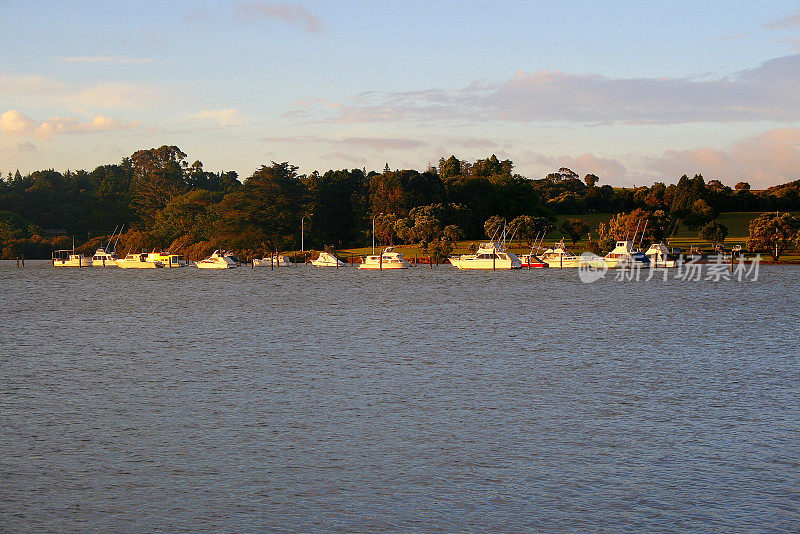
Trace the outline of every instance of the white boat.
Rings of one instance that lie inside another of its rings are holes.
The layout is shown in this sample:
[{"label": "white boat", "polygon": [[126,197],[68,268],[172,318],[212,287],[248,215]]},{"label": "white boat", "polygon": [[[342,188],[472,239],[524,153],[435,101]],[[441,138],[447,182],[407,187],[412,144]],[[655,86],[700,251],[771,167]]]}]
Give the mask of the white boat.
[{"label": "white boat", "polygon": [[203,260],[195,262],[196,267],[203,269],[228,269],[237,267],[238,263],[234,257],[222,250],[216,250],[211,256]]},{"label": "white boat", "polygon": [[473,254],[468,254],[457,256],[453,256],[449,258],[450,263],[458,269],[495,270],[521,269],[522,263],[518,257],[513,253],[507,251],[500,243],[492,241],[493,242],[481,243],[477,251]]},{"label": "white boat", "polygon": [[147,255],[147,261],[158,262],[162,263],[165,268],[175,268],[186,267],[188,264],[183,255],[171,254],[168,252],[152,252]]},{"label": "white boat", "polygon": [[261,259],[253,259],[253,267],[287,267],[291,266],[291,263],[287,257],[282,255],[275,255],[273,256],[266,256]]},{"label": "white boat", "polygon": [[394,252],[394,247],[386,247],[380,255],[371,255],[366,257],[362,263],[357,266],[360,269],[384,270],[389,269],[406,269],[410,267],[410,263],[404,259],[402,253]]},{"label": "white boat", "polygon": [[645,253],[653,267],[660,267],[671,268],[676,266],[676,261],[670,253],[668,248],[662,243],[655,244],[654,242]]},{"label": "white boat", "polygon": [[104,267],[117,266],[117,260],[119,259],[113,251],[109,252],[103,248],[98,248],[95,253],[91,258],[92,262],[92,266],[97,267]]},{"label": "white boat", "polygon": [[57,250],[52,253],[51,259],[53,266],[60,267],[89,267],[93,265],[93,261],[91,257],[86,257],[79,253],[75,253],[74,250]]},{"label": "white boat", "polygon": [[311,260],[311,264],[316,267],[342,267],[347,265],[347,264],[338,259],[335,255],[325,252],[321,252],[318,258]]},{"label": "white boat", "polygon": [[623,240],[625,241],[617,241],[614,249],[603,257],[607,268],[638,267],[646,267],[650,265],[650,260],[646,255],[634,247],[633,241]]},{"label": "white boat", "polygon": [[127,254],[125,258],[119,259],[115,262],[117,266],[124,269],[132,268],[139,269],[163,268],[164,264],[159,261],[152,261],[148,260],[148,254],[144,253],[135,253],[131,254]]},{"label": "white boat", "polygon": [[586,259],[573,254],[567,250],[563,241],[553,245],[553,247],[547,249],[538,257],[551,268],[576,268],[586,264]]}]

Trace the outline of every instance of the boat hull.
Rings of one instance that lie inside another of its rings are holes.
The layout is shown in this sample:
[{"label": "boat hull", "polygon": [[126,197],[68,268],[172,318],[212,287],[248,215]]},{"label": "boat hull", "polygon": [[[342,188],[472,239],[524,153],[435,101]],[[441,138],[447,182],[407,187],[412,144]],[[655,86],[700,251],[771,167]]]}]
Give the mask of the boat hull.
[{"label": "boat hull", "polygon": [[120,260],[116,264],[117,267],[124,269],[146,269],[163,268],[163,264],[150,262],[128,262]]},{"label": "boat hull", "polygon": [[495,261],[483,259],[462,259],[450,258],[450,263],[459,270],[507,270],[518,269],[522,267],[521,262],[514,262],[510,260],[497,260]]}]

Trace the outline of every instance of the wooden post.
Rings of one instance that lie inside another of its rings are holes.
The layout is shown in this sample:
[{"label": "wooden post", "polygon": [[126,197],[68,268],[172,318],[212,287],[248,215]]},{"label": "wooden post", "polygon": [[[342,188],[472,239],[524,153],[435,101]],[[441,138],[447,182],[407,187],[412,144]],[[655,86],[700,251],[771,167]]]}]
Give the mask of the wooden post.
[{"label": "wooden post", "polygon": [[274,268],[274,255],[272,252],[270,255],[270,270],[273,270]]},{"label": "wooden post", "polygon": [[493,251],[493,271],[497,270],[496,269],[496,252]]},{"label": "wooden post", "polygon": [[20,260],[18,256],[16,259],[16,266],[19,270],[20,266]]},{"label": "wooden post", "polygon": [[383,271],[382,270],[382,251],[379,251],[379,270]]},{"label": "wooden post", "polygon": [[296,268],[297,264],[297,254],[295,251],[294,256],[294,265]]},{"label": "wooden post", "polygon": [[24,268],[24,254],[22,254],[21,257],[21,267]]}]

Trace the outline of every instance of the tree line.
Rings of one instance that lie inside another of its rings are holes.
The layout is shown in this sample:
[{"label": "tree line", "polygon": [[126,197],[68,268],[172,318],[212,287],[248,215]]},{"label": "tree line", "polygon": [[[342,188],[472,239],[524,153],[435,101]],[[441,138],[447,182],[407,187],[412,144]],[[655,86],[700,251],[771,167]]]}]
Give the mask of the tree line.
[{"label": "tree line", "polygon": [[[0,256],[48,257],[53,248],[70,248],[73,238],[81,251],[89,253],[104,244],[113,228],[125,227],[121,240],[124,249],[168,249],[199,256],[221,246],[251,257],[267,251],[300,249],[302,224],[306,248],[362,246],[371,242],[372,228],[381,244],[416,243],[439,254],[446,254],[448,245],[461,238],[479,239],[507,221],[510,232],[527,241],[555,228],[556,215],[579,215],[592,212],[619,213],[609,224],[596,229],[593,243],[602,248],[633,224],[633,220],[648,220],[647,238],[657,241],[675,233],[679,226],[705,229],[723,211],[784,211],[800,209],[800,180],[754,192],[745,181],[732,188],[699,175],[681,177],[676,184],[620,188],[597,184],[601,178],[591,173],[582,177],[566,167],[540,178],[526,178],[514,172],[513,162],[492,156],[470,162],[451,156],[424,170],[384,168],[382,172],[348,169],[299,174],[298,167],[287,162],[262,164],[242,181],[235,171],[207,172],[200,161],[189,164],[186,154],[174,145],[137,151],[117,164],[102,165],[91,171],[38,170],[25,175],[10,172],[0,180]],[[558,228],[571,239],[593,232],[579,217],[571,217]]]}]

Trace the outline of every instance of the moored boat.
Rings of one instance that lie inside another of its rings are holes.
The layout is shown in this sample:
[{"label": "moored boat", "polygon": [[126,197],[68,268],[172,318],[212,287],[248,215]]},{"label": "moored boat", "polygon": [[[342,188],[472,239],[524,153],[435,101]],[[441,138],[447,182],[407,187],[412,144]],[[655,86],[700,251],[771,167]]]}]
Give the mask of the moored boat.
[{"label": "moored boat", "polygon": [[316,267],[342,267],[348,265],[339,259],[333,254],[325,252],[321,252],[318,257],[318,258],[311,260],[311,264]]},{"label": "moored boat", "polygon": [[518,269],[522,267],[522,263],[518,257],[513,253],[507,251],[500,243],[492,241],[487,243],[482,243],[474,254],[466,254],[458,256],[453,256],[449,258],[450,263],[455,267],[462,270],[499,270]]},{"label": "moored boat", "polygon": [[253,259],[253,267],[288,267],[292,265],[287,256],[277,254],[272,256],[265,256],[261,259]]},{"label": "moored boat", "polygon": [[676,266],[676,261],[674,256],[670,252],[668,248],[662,243],[653,243],[645,253],[649,260],[652,267],[659,267],[670,268]]},{"label": "moored boat", "polygon": [[178,268],[187,266],[188,264],[183,255],[173,254],[166,252],[152,252],[147,255],[147,261],[159,262],[162,263],[165,268]]},{"label": "moored boat", "polygon": [[645,254],[635,248],[632,241],[625,240],[621,241],[617,241],[614,249],[603,257],[606,267],[613,268],[646,267],[650,265],[650,260]]},{"label": "moored boat", "polygon": [[52,253],[51,261],[53,266],[60,267],[88,267],[92,266],[93,262],[92,258],[83,256],[83,255],[72,250],[57,250]]},{"label": "moored boat", "polygon": [[124,269],[140,269],[163,268],[164,264],[159,261],[152,261],[148,260],[148,253],[134,253],[132,254],[127,254],[125,258],[119,259],[115,262],[117,266]]},{"label": "moored boat", "polygon": [[546,268],[550,266],[532,252],[528,254],[524,254],[519,257],[521,262],[521,268],[525,269],[540,268]]},{"label": "moored boat", "polygon": [[547,249],[541,254],[540,259],[550,267],[555,268],[576,268],[585,264],[586,260],[579,256],[573,254],[567,250],[563,241],[553,244],[553,247]]},{"label": "moored boat", "polygon": [[386,247],[381,254],[367,256],[362,263],[358,265],[358,269],[384,270],[391,269],[406,269],[410,267],[410,263],[404,259],[402,253],[394,252],[394,247]]},{"label": "moored boat", "polygon": [[117,266],[117,260],[119,259],[114,252],[108,252],[108,250],[103,248],[98,248],[93,256],[92,255],[91,261],[92,261],[91,265],[95,267],[102,267]]},{"label": "moored boat", "polygon": [[224,251],[220,250],[216,250],[211,256],[203,260],[195,262],[195,267],[203,269],[226,269],[235,268],[239,265],[235,258]]}]

